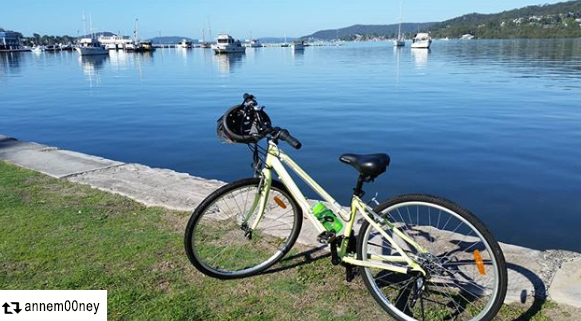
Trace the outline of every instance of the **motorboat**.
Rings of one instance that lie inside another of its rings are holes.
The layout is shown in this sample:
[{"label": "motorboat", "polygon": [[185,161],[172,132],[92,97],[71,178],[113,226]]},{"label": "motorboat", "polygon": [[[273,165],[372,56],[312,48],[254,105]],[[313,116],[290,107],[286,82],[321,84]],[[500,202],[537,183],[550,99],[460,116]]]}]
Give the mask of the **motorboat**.
[{"label": "motorboat", "polygon": [[82,56],[97,55],[106,55],[110,52],[95,38],[82,38],[76,48],[77,52]]},{"label": "motorboat", "polygon": [[192,42],[185,39],[182,39],[178,46],[180,48],[189,49],[193,47],[193,46]]},{"label": "motorboat", "polygon": [[246,41],[244,45],[244,46],[248,48],[259,48],[263,47],[263,46],[258,39],[251,39]]},{"label": "motorboat", "polygon": [[428,33],[418,33],[412,38],[412,42],[411,47],[414,48],[418,48],[429,49],[430,45],[431,45],[432,41]]},{"label": "motorboat", "polygon": [[212,44],[212,48],[216,54],[231,53],[244,53],[247,47],[242,46],[241,41],[233,39],[230,35],[226,34],[219,34],[217,38],[217,43],[213,45]]},{"label": "motorboat", "polygon": [[142,41],[138,42],[134,50],[134,52],[150,52],[155,51],[155,47],[154,47],[152,42],[150,41]]},{"label": "motorboat", "polygon": [[304,40],[294,40],[292,46],[291,46],[293,50],[298,51],[304,50],[305,46]]}]

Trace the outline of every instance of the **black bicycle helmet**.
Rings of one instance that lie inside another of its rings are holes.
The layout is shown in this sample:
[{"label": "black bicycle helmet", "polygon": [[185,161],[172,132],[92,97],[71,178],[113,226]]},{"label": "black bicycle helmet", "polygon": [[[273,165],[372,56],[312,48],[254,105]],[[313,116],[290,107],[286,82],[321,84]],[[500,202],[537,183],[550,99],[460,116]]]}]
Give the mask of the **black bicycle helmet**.
[{"label": "black bicycle helmet", "polygon": [[251,108],[245,108],[244,104],[232,106],[223,116],[221,116],[217,121],[217,135],[221,142],[226,143],[242,143],[247,144],[252,143],[256,143],[266,135],[265,128],[271,127],[271,121],[268,115],[262,110],[257,111]]}]

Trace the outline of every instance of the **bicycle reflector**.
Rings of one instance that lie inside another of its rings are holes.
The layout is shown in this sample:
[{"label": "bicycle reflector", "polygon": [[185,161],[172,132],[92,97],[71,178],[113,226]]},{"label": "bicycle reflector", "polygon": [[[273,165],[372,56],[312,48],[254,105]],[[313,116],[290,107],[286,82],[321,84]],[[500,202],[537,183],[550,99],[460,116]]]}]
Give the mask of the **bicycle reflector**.
[{"label": "bicycle reflector", "polygon": [[485,275],[486,273],[484,266],[484,264],[480,253],[478,250],[474,250],[474,255],[475,263],[479,272],[481,275]]},{"label": "bicycle reflector", "polygon": [[274,200],[281,208],[286,209],[287,207],[285,203],[279,198],[275,196],[273,199],[274,199]]}]

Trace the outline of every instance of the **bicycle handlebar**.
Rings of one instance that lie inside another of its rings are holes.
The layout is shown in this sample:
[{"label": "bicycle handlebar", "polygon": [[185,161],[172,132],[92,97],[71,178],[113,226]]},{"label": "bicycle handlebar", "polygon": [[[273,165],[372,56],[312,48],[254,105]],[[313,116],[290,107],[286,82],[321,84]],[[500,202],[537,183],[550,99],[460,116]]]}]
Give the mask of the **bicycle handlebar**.
[{"label": "bicycle handlebar", "polygon": [[[275,139],[280,139],[288,143],[292,147],[298,150],[302,147],[302,143],[297,139],[290,134],[288,130],[277,127],[272,128],[269,123],[266,128],[262,127],[264,131],[265,129]],[[265,107],[259,107],[255,96],[247,93],[243,94],[243,103],[246,112],[248,107],[255,112],[260,111]],[[263,127],[266,124],[261,124]]]},{"label": "bicycle handlebar", "polygon": [[298,150],[302,147],[302,143],[297,139],[290,134],[288,130],[279,128],[280,127],[274,127],[276,128],[272,129],[278,133],[278,138],[286,142],[292,147]]}]

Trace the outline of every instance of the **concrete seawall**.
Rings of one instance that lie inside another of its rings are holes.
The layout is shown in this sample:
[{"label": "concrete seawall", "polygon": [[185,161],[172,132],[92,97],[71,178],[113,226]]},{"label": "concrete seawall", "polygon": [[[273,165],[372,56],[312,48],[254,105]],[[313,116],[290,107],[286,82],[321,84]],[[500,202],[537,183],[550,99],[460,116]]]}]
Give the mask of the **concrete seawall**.
[{"label": "concrete seawall", "polygon": [[[0,135],[0,159],[19,166],[41,172],[50,176],[88,185],[101,190],[123,195],[149,206],[159,206],[171,209],[190,212],[210,193],[225,183],[220,181],[201,178],[165,169],[157,169],[137,164],[128,164],[99,157],[65,150],[36,143],[19,141],[13,138]],[[537,306],[539,302],[550,299],[559,304],[564,304],[581,309],[581,254],[569,251],[555,250],[539,251],[508,244],[501,244],[509,268],[509,288],[506,303],[519,302],[529,306]],[[299,241],[307,245],[320,246],[316,241],[315,233],[310,224],[304,224]]]}]

